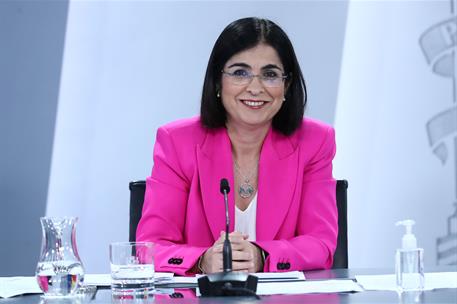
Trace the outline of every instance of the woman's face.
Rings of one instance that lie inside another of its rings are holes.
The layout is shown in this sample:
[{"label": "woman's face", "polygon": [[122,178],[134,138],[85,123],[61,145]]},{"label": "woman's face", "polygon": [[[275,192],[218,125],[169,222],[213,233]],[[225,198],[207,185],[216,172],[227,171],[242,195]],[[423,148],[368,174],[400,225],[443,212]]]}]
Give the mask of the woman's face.
[{"label": "woman's face", "polygon": [[[282,63],[275,49],[268,45],[261,43],[254,47],[240,52],[232,56],[226,63],[223,70],[221,89],[221,96],[222,102],[227,113],[228,124],[252,128],[253,127],[270,125],[274,116],[279,110],[282,105],[285,94],[285,82],[282,78],[284,71]],[[251,75],[258,75],[261,77],[248,77]]]}]

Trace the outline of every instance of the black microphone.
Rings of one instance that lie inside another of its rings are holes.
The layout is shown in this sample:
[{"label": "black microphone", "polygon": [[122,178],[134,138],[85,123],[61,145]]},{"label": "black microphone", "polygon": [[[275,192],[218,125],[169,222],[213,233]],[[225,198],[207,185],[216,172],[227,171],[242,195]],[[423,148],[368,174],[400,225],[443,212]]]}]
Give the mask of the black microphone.
[{"label": "black microphone", "polygon": [[225,195],[229,193],[230,191],[230,189],[229,184],[227,179],[223,178],[222,180],[221,178],[220,185],[220,192]]},{"label": "black microphone", "polygon": [[223,270],[224,272],[228,272],[232,271],[232,252],[231,245],[229,239],[229,229],[230,223],[228,203],[228,194],[230,191],[229,183],[228,183],[227,179],[223,178],[220,182],[220,191],[224,196],[225,207],[226,223],[226,229],[225,238],[223,246]]},{"label": "black microphone", "polygon": [[220,182],[220,191],[224,196],[226,219],[226,230],[223,248],[223,272],[209,274],[198,279],[198,284],[199,290],[202,296],[253,296],[257,298],[256,291],[258,279],[256,276],[249,275],[245,273],[236,273],[232,271],[232,252],[229,237],[229,229],[230,223],[228,203],[228,193],[231,191],[227,179],[223,178]]}]

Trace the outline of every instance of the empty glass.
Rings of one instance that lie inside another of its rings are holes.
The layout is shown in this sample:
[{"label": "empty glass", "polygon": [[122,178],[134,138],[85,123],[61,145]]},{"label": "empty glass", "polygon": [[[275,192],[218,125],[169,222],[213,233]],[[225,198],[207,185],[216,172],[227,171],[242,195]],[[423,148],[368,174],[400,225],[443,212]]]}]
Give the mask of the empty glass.
[{"label": "empty glass", "polygon": [[42,229],[42,240],[41,253],[36,271],[36,277],[39,286],[46,296],[64,296],[73,295],[79,287],[83,280],[84,276],[84,269],[77,250],[75,235],[75,226],[78,219],[75,217],[40,217]]}]

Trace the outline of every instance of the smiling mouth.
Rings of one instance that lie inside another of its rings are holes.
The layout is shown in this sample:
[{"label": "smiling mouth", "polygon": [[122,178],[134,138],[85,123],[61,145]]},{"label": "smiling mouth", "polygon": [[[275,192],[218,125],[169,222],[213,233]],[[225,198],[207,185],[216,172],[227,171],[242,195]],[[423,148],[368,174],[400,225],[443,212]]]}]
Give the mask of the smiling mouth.
[{"label": "smiling mouth", "polygon": [[267,103],[266,101],[262,101],[246,100],[240,100],[244,105],[255,108],[258,108],[262,106]]}]

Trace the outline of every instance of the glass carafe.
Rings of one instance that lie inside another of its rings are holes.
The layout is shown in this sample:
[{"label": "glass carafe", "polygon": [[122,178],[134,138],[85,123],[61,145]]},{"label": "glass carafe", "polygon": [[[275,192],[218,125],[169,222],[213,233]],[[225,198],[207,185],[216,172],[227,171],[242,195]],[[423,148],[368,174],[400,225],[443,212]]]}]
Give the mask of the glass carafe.
[{"label": "glass carafe", "polygon": [[42,228],[42,245],[40,258],[36,270],[36,276],[38,284],[46,296],[65,296],[74,294],[82,282],[84,277],[84,270],[77,249],[75,235],[75,226],[78,219],[75,217],[40,217]]}]

